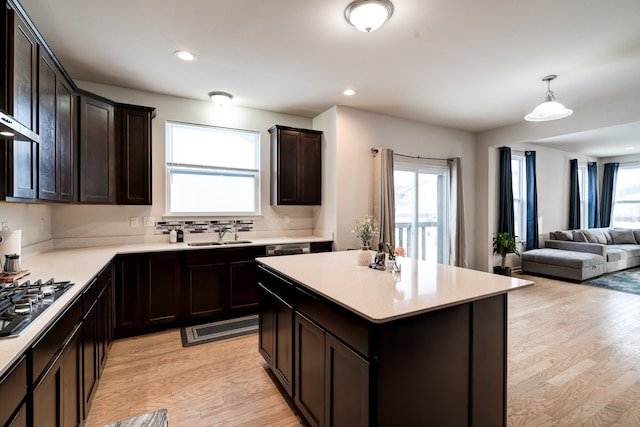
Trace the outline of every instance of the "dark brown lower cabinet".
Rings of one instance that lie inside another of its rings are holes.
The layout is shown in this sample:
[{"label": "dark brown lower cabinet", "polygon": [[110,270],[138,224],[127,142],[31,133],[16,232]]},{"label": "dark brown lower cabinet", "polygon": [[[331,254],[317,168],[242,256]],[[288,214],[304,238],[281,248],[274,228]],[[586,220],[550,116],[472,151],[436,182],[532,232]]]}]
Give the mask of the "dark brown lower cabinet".
[{"label": "dark brown lower cabinet", "polygon": [[71,427],[80,425],[83,419],[81,413],[82,401],[80,397],[80,383],[81,349],[80,343],[81,333],[81,325],[77,324],[59,356],[33,388],[32,397],[32,414],[34,426]]},{"label": "dark brown lower cabinet", "polygon": [[27,359],[24,355],[0,378],[0,396],[3,396],[0,400],[0,425],[27,426],[26,416],[27,376]]},{"label": "dark brown lower cabinet", "polygon": [[227,263],[213,263],[201,265],[187,265],[186,269],[187,275],[186,291],[187,301],[186,311],[189,319],[211,316],[222,313],[228,310],[230,294],[228,267]]},{"label": "dark brown lower cabinet", "polygon": [[136,335],[177,325],[181,318],[181,257],[179,253],[169,252],[156,253],[123,255],[116,257],[115,266],[115,337],[122,337]]},{"label": "dark brown lower cabinet", "polygon": [[293,397],[293,310],[290,304],[277,296],[262,284],[259,284],[259,299],[260,303],[259,316],[259,351],[263,356],[289,397]]},{"label": "dark brown lower cabinet", "polygon": [[259,282],[261,286],[259,348],[278,381],[283,383],[275,367],[279,349],[275,344],[277,336],[286,336],[286,322],[277,325],[277,300],[291,301],[289,308],[294,314],[293,333],[293,347],[295,374],[289,379],[293,385],[293,403],[311,426],[392,426],[399,425],[506,426],[506,345],[507,295],[502,294],[380,323],[372,322],[319,295],[307,287],[263,266],[259,266]]},{"label": "dark brown lower cabinet", "polygon": [[365,427],[369,425],[369,363],[315,323],[297,313],[295,317],[295,343],[296,387],[294,400],[297,406],[311,424],[317,426],[358,426]]},{"label": "dark brown lower cabinet", "polygon": [[98,360],[97,356],[98,352],[98,316],[97,303],[95,300],[84,314],[83,323],[83,409],[84,407],[83,416],[87,418],[91,402],[95,394],[97,387],[99,377]]}]

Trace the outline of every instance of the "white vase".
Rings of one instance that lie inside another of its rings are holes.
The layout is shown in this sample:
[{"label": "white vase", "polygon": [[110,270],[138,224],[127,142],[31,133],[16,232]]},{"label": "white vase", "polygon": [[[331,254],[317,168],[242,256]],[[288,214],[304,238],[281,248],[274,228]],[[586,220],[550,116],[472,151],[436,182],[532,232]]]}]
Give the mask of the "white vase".
[{"label": "white vase", "polygon": [[371,253],[368,249],[367,247],[363,246],[359,252],[358,255],[357,260],[357,264],[360,266],[368,266],[372,261],[372,257]]}]

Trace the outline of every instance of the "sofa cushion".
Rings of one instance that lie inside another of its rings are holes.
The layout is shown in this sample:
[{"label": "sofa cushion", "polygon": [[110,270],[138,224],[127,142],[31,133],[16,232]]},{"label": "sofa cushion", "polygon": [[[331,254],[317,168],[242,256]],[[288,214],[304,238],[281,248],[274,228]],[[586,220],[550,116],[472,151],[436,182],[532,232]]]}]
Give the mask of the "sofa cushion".
[{"label": "sofa cushion", "polygon": [[573,241],[578,242],[587,242],[585,236],[581,230],[573,230]]},{"label": "sofa cushion", "polygon": [[640,229],[633,229],[634,239],[635,237],[636,242],[640,242]]},{"label": "sofa cushion", "polygon": [[[607,236],[604,231],[605,230],[599,229],[584,229],[586,230],[581,230],[584,235],[588,243],[594,243],[607,244],[608,242]],[[610,235],[608,239],[611,239]],[[613,243],[613,241],[610,242]]]},{"label": "sofa cushion", "polygon": [[622,244],[620,245],[608,245],[607,248],[607,253],[608,253],[615,249],[624,251],[627,253],[627,257],[636,257],[640,256],[640,245]]},{"label": "sofa cushion", "polygon": [[614,247],[607,247],[607,262],[613,262],[617,261],[624,260],[632,256],[629,252],[623,249]]},{"label": "sofa cushion", "polygon": [[570,231],[556,231],[555,233],[555,237],[557,240],[568,241],[572,241],[573,239],[573,235],[572,231],[568,230]]},{"label": "sofa cushion", "polygon": [[614,244],[618,245],[623,244],[631,244],[635,245],[637,243],[634,236],[634,232],[630,229],[610,229],[609,232]]},{"label": "sofa cushion", "polygon": [[582,268],[594,266],[604,263],[604,257],[590,252],[582,252],[559,249],[543,248],[545,249],[536,249],[527,251],[522,254],[523,261],[531,262],[535,262],[543,264],[549,264],[582,269]]}]

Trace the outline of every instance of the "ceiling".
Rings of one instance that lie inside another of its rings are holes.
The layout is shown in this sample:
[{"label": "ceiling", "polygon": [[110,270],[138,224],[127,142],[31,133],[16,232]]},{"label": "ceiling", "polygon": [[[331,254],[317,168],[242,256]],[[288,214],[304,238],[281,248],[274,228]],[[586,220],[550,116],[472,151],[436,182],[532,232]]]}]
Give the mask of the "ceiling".
[{"label": "ceiling", "polygon": [[[350,0],[108,0],[19,0],[68,73],[75,79],[202,100],[214,89],[234,94],[233,105],[312,117],[336,104],[473,132],[479,132],[523,122],[523,117],[545,98],[546,84],[540,80],[547,74],[558,74],[551,87],[557,99],[576,112],[600,99],[637,93],[640,102],[640,0],[537,0],[394,0],[395,14],[378,31],[362,34],[344,20],[344,11]],[[629,154],[625,149],[634,143],[640,153],[640,125],[623,128],[623,141],[608,140],[606,155]],[[577,151],[596,156],[587,141],[572,142],[566,137],[557,141]],[[180,61],[172,53],[181,48],[194,52],[198,59],[190,64]],[[599,135],[572,135],[573,138],[609,138],[602,129]],[[349,87],[358,93],[348,98],[341,93]],[[611,136],[620,135],[620,129],[611,129]]]}]

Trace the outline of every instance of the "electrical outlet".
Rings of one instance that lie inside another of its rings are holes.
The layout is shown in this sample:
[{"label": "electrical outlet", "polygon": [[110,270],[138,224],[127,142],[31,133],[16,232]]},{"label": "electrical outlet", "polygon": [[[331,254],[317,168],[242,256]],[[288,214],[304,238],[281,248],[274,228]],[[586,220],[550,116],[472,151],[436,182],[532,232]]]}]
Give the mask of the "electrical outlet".
[{"label": "electrical outlet", "polygon": [[143,225],[146,227],[151,227],[155,226],[155,217],[143,217]]},{"label": "electrical outlet", "polygon": [[285,215],[284,218],[284,222],[285,224],[289,224],[290,220],[290,219],[289,215]]},{"label": "electrical outlet", "polygon": [[135,228],[139,227],[139,218],[137,217],[130,217],[130,226],[131,228]]}]

